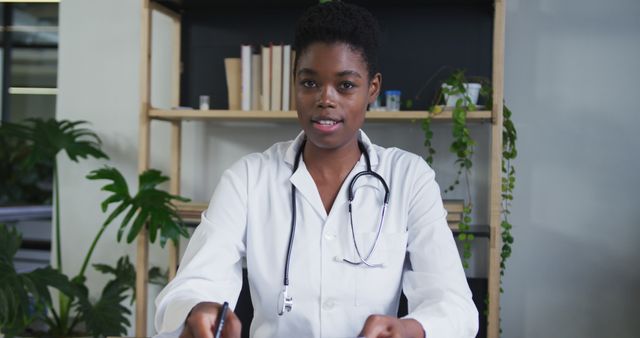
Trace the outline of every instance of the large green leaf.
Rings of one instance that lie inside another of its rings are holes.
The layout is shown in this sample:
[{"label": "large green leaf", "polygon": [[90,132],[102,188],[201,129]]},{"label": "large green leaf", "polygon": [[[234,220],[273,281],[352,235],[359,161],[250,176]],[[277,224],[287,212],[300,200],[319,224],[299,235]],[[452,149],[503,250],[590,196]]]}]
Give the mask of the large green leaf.
[{"label": "large green leaf", "polygon": [[[95,264],[93,265],[95,269],[105,274],[113,275],[114,279],[113,282],[123,283],[131,293],[130,304],[133,304],[136,296],[135,291],[136,275],[136,271],[128,256],[122,256],[117,262],[115,267],[105,264]],[[148,275],[149,283],[163,286],[167,284],[168,280],[168,272],[162,272],[159,267],[153,267],[149,270]]]},{"label": "large green leaf", "polygon": [[168,177],[164,176],[160,171],[152,169],[147,170],[139,175],[139,189],[135,196],[131,196],[124,176],[115,168],[107,166],[93,171],[86,178],[93,180],[106,180],[110,182],[103,186],[102,190],[112,193],[102,202],[102,207],[105,212],[111,204],[118,203],[117,207],[112,211],[104,222],[105,226],[110,224],[117,217],[124,213],[125,217],[121,221],[117,236],[119,242],[126,229],[130,228],[126,238],[130,244],[146,225],[149,231],[149,239],[153,244],[160,234],[160,243],[163,247],[169,239],[177,242],[180,236],[188,237],[188,234],[174,204],[177,201],[186,202],[190,200],[179,195],[173,195],[157,187],[158,185],[168,181]]},{"label": "large green leaf", "polygon": [[131,314],[130,310],[121,304],[126,298],[127,286],[116,280],[108,283],[105,287],[99,299],[93,304],[86,298],[81,298],[77,309],[90,334],[95,337],[118,336],[125,336],[130,323],[126,316]]},{"label": "large green leaf", "polygon": [[31,118],[20,124],[10,123],[5,123],[3,127],[8,135],[14,136],[27,141],[32,149],[26,165],[31,166],[43,161],[52,161],[60,151],[65,151],[71,160],[77,162],[80,158],[85,159],[89,157],[108,159],[108,156],[100,149],[101,145],[101,140],[95,133],[88,129],[80,128],[81,125],[89,124],[85,121],[77,121]]}]

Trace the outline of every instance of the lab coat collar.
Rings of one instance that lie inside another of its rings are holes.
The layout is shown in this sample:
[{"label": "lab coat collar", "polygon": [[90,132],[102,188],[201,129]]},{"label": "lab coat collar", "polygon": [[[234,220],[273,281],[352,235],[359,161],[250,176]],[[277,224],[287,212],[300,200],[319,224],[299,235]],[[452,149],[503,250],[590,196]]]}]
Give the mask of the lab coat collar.
[{"label": "lab coat collar", "polygon": [[[297,152],[305,136],[302,130],[290,145],[285,152],[284,161],[292,167],[294,163]],[[368,152],[372,168],[374,171],[379,161],[377,153],[373,148],[373,144],[365,133],[361,128],[359,132],[358,138],[364,145],[367,152]],[[364,159],[362,156],[360,163],[364,163]]]}]

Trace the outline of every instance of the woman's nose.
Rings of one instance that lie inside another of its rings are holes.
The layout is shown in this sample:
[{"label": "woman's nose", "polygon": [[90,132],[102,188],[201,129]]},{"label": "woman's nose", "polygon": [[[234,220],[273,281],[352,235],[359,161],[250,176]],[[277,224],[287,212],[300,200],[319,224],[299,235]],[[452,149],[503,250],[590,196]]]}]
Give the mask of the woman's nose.
[{"label": "woman's nose", "polygon": [[330,86],[323,86],[319,94],[318,103],[317,101],[317,106],[321,108],[335,108],[336,104],[335,99],[336,90]]}]

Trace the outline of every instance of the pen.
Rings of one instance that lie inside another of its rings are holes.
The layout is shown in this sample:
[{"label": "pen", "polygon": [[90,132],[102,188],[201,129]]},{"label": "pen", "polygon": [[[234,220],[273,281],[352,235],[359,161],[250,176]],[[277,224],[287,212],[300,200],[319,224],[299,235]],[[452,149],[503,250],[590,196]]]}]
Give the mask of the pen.
[{"label": "pen", "polygon": [[223,304],[221,309],[219,313],[219,319],[216,327],[214,331],[214,338],[220,338],[222,333],[223,328],[225,321],[226,314],[228,310],[229,304],[225,301]]}]

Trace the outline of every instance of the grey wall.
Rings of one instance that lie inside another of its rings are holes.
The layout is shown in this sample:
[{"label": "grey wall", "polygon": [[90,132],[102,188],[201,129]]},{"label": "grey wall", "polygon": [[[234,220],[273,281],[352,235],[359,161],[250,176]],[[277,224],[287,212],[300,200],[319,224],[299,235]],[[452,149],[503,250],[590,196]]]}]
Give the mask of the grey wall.
[{"label": "grey wall", "polygon": [[[505,280],[502,307],[504,337],[632,337],[640,328],[637,320],[640,278],[637,262],[640,254],[636,241],[640,238],[639,210],[634,196],[640,184],[635,176],[640,168],[639,139],[633,131],[640,123],[640,110],[636,104],[640,66],[640,3],[634,0],[596,1],[508,0],[507,5],[506,64],[505,75],[507,104],[513,109],[519,132],[518,182],[512,218],[516,242]],[[140,0],[66,0],[61,2],[59,72],[58,118],[89,120],[102,139],[113,164],[121,170],[135,187],[137,162],[140,41]],[[263,150],[271,143],[296,136],[299,127],[294,123],[208,123],[186,122],[183,133],[183,194],[199,201],[208,199],[222,171],[245,153]],[[104,217],[98,206],[103,197],[98,183],[84,180],[85,174],[107,162],[85,161],[80,165],[61,159],[63,255],[66,272],[77,272],[84,254]],[[171,77],[164,71],[169,63],[167,21],[157,17],[155,29],[152,104],[168,108]],[[422,154],[422,132],[417,124],[367,124],[366,129],[374,141],[385,146],[396,146]],[[487,209],[482,197],[487,196],[486,164],[487,126],[478,125],[471,130],[479,141],[473,184],[478,210]],[[163,122],[152,123],[152,167],[168,170],[168,128]],[[97,247],[93,262],[113,263],[122,254],[135,255],[133,245],[116,244],[114,227]],[[452,179],[451,157],[446,155],[447,136],[436,141],[440,150],[436,171],[443,186]],[[470,275],[483,275],[485,243],[479,241]],[[151,256],[152,264],[166,264],[166,253],[153,246]],[[94,291],[106,281],[92,271],[88,278]],[[486,213],[478,211],[475,218],[486,223]],[[436,126],[436,132],[446,133],[445,126]],[[456,191],[451,198],[463,196]]]},{"label": "grey wall", "polygon": [[502,323],[505,337],[638,337],[640,326],[637,315],[640,310],[640,245],[640,206],[637,198],[640,187],[640,139],[638,131],[640,112],[638,101],[640,70],[640,2],[633,0],[600,1],[592,0],[509,0],[507,6],[505,89],[507,103],[514,112],[519,134],[518,182],[513,210],[515,245],[504,282],[505,293],[502,299]]}]

